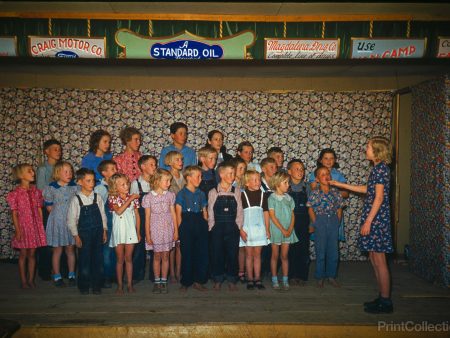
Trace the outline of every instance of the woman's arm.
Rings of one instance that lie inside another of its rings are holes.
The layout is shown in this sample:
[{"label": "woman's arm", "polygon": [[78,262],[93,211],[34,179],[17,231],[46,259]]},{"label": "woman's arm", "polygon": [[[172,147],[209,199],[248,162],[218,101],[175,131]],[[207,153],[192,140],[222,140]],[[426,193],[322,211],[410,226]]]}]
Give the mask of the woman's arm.
[{"label": "woman's arm", "polygon": [[[367,193],[367,185],[363,185],[359,186],[355,185],[351,185],[346,183],[342,183],[334,180],[329,181],[330,185],[335,186],[341,189],[345,189],[353,192],[365,194]],[[342,197],[346,198],[343,196],[342,196]]]},{"label": "woman's arm", "polygon": [[373,220],[377,214],[380,208],[384,198],[384,185],[382,184],[376,184],[375,187],[375,198],[369,213],[364,223],[361,228],[360,233],[364,236],[369,234],[370,232],[371,224]]}]

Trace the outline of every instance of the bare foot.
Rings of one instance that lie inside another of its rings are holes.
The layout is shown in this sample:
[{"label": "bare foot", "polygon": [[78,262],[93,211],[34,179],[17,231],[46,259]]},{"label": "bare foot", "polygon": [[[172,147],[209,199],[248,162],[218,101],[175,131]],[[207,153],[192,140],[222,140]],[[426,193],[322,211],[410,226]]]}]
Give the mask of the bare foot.
[{"label": "bare foot", "polygon": [[337,280],[333,278],[329,278],[328,280],[331,285],[336,288],[340,288],[341,286],[341,285]]},{"label": "bare foot", "polygon": [[123,295],[124,293],[123,288],[122,286],[118,286],[115,292],[115,294],[119,295]]},{"label": "bare foot", "polygon": [[180,292],[185,293],[187,292],[188,288],[185,286],[181,286],[179,290]]},{"label": "bare foot", "polygon": [[136,291],[136,290],[133,285],[128,285],[127,288],[128,293],[135,293]]},{"label": "bare foot", "polygon": [[229,283],[228,285],[229,287],[229,291],[234,291],[232,292],[237,291],[238,291],[238,289],[237,285],[233,283]]},{"label": "bare foot", "polygon": [[175,277],[170,277],[170,284],[177,284],[178,282],[177,278]]},{"label": "bare foot", "polygon": [[317,281],[317,287],[319,288],[323,288],[324,286],[324,281],[325,280],[321,279]]},{"label": "bare foot", "polygon": [[30,285],[29,287],[28,283],[24,282],[25,283],[21,283],[21,289],[30,289]]},{"label": "bare foot", "polygon": [[28,281],[28,283],[27,283],[29,287],[29,288],[34,289],[36,288],[35,282],[33,281]]},{"label": "bare foot", "polygon": [[215,284],[214,282],[213,289],[215,291],[220,291],[221,289],[221,283],[216,282]]},{"label": "bare foot", "polygon": [[203,285],[199,283],[194,283],[193,286],[193,288],[199,291],[203,292],[208,291],[208,288],[207,288]]}]

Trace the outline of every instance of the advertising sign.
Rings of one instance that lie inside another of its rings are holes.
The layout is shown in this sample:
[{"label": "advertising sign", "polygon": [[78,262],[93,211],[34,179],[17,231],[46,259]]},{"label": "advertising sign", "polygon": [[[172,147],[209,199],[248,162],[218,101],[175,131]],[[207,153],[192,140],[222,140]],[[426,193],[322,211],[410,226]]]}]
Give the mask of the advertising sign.
[{"label": "advertising sign", "polygon": [[450,37],[439,37],[438,40],[438,48],[437,57],[440,58],[450,58]]},{"label": "advertising sign", "polygon": [[105,48],[106,44],[106,38],[71,37],[63,36],[28,36],[29,44],[29,54],[34,57],[46,57],[69,58],[105,58],[106,56]]},{"label": "advertising sign", "polygon": [[340,39],[277,39],[267,38],[265,40],[264,51],[265,59],[335,59],[339,57],[339,51]]},{"label": "advertising sign", "polygon": [[186,31],[173,36],[163,37],[148,37],[137,34],[127,29],[119,29],[115,36],[117,44],[124,48],[124,52],[125,58],[158,59],[245,59],[247,54],[247,48],[253,44],[255,40],[255,36],[253,32],[247,31],[223,38],[208,38],[197,36]]},{"label": "advertising sign", "polygon": [[423,58],[426,48],[426,39],[386,39],[352,38],[351,59],[366,58]]}]

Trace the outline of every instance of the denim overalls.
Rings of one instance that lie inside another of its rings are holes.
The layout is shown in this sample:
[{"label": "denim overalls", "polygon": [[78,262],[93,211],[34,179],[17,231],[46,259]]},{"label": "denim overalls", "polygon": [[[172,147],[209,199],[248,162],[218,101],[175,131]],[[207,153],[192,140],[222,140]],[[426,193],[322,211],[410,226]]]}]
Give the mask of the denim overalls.
[{"label": "denim overalls", "polygon": [[[109,246],[109,242],[111,237],[112,231],[112,220],[113,214],[109,207],[108,201],[106,199],[104,206],[106,216],[107,220],[107,241],[103,245],[103,257],[104,277],[113,280],[116,276],[116,257],[115,250]],[[108,186],[104,185],[107,190],[108,190]]]},{"label": "denim overalls", "polygon": [[[141,241],[135,245],[133,253],[133,280],[138,281],[143,280],[145,277],[146,253],[145,246],[145,208],[142,207],[142,203],[143,197],[149,192],[144,192],[140,181],[136,180],[138,187],[140,196],[139,201],[140,205],[138,210],[140,218],[140,229]],[[154,281],[153,266],[153,251],[149,251],[151,254],[150,259],[149,270],[149,279]]]},{"label": "denim overalls", "polygon": [[306,184],[301,191],[293,191],[289,189],[288,193],[293,199],[295,203],[295,207],[294,211],[295,219],[294,230],[299,240],[299,242],[290,245],[289,252],[289,279],[296,278],[307,282],[308,278],[310,259],[309,251],[310,243],[309,224],[310,222],[307,205],[306,207],[307,197]]},{"label": "denim overalls", "polygon": [[[212,275],[215,282],[222,283],[226,274],[228,282],[236,283],[238,271],[238,259],[240,232],[236,223],[237,207],[237,202],[234,196],[224,195],[218,195],[213,208],[214,212],[214,226],[211,231],[212,265]],[[234,195],[235,187],[232,186],[231,191]]]},{"label": "denim overalls", "polygon": [[[187,209],[182,211],[182,220],[179,228],[181,257],[181,284],[186,287],[190,286],[195,282],[201,284],[207,283],[208,263],[208,226],[207,222],[203,217],[201,201],[196,198],[188,198],[186,192],[186,188],[183,188],[178,194],[182,194],[182,198]],[[193,194],[193,197],[197,196]]]},{"label": "denim overalls", "polygon": [[78,223],[78,233],[82,243],[82,247],[78,249],[78,267],[79,271],[78,276],[78,287],[80,291],[88,291],[91,284],[94,291],[100,291],[103,277],[103,256],[102,252],[103,236],[103,228],[102,219],[97,202],[97,195],[95,192],[93,204],[89,205],[84,205],[79,195],[76,195],[80,208],[80,213]]}]

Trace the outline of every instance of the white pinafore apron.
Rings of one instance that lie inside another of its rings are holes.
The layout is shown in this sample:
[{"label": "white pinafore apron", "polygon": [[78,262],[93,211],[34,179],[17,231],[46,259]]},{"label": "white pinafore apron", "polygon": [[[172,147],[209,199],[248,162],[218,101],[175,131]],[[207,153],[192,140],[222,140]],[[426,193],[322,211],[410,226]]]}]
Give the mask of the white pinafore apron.
[{"label": "white pinafore apron", "polygon": [[239,247],[252,246],[264,246],[269,244],[271,240],[267,239],[266,230],[264,219],[264,212],[262,207],[263,201],[263,191],[261,191],[261,197],[259,206],[251,206],[247,195],[245,191],[243,191],[246,200],[249,207],[244,209],[244,222],[243,229],[247,234],[247,242],[244,242],[241,237],[240,240]]}]

